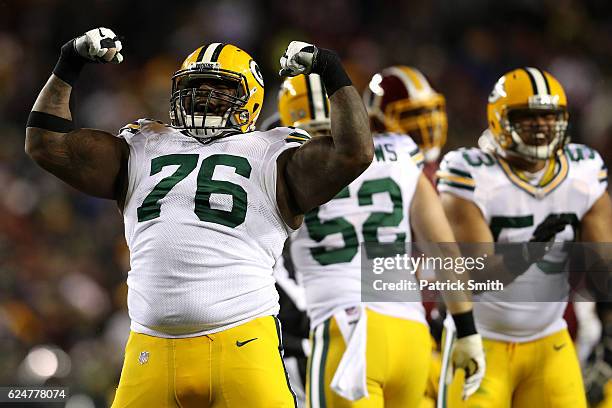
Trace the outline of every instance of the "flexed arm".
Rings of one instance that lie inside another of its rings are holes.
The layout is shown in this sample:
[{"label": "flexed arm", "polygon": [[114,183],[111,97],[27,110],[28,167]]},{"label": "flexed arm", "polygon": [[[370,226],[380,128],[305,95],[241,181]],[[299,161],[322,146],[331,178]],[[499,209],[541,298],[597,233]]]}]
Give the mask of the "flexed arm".
[{"label": "flexed arm", "polygon": [[289,191],[287,195],[292,204],[292,216],[302,214],[330,200],[341,190],[361,174],[371,163],[374,150],[367,114],[359,93],[352,85],[336,53],[332,51],[318,48],[306,43],[294,41],[290,44],[281,60],[281,75],[294,76],[300,74],[316,73],[321,76],[329,98],[331,110],[331,136],[316,137],[298,149],[289,151],[279,162],[279,171],[284,182],[280,189]]},{"label": "flexed arm", "polygon": [[66,43],[62,48],[59,60],[49,79],[39,94],[28,120],[26,131],[25,150],[30,157],[43,168],[77,189],[94,196],[118,200],[121,207],[126,187],[126,167],[129,151],[126,141],[104,131],[92,129],[74,129],[69,103],[71,92],[82,68],[87,62],[118,63],[122,61],[120,42],[112,31],[104,28],[97,28]]}]

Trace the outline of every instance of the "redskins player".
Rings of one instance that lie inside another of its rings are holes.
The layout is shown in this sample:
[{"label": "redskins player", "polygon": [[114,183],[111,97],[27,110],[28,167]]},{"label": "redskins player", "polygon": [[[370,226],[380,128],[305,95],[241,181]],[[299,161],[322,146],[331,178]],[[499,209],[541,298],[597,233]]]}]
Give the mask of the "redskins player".
[{"label": "redskins player", "polygon": [[[418,145],[423,155],[423,173],[435,186],[435,174],[438,169],[438,160],[447,139],[447,119],[445,97],[435,90],[421,71],[412,66],[392,66],[382,70],[373,76],[363,94],[363,98],[370,117],[372,131],[377,133],[392,132],[409,135]],[[437,395],[440,360],[437,344],[434,343],[434,350],[426,392],[429,405],[424,404],[422,408],[433,405]],[[429,323],[433,323],[432,332],[437,333],[441,332],[441,317],[437,320],[431,319],[431,312],[437,307],[435,302],[423,301]],[[424,291],[424,299],[436,298],[435,292]]]},{"label": "redskins player", "polygon": [[424,174],[433,182],[438,165],[438,159],[447,138],[447,119],[445,97],[434,89],[421,71],[413,67],[407,66],[391,66],[374,75],[363,94],[363,98],[370,117],[373,132],[380,133],[388,132],[409,135],[417,144],[422,152],[425,164],[423,170]]},{"label": "redskins player", "polygon": [[[423,155],[414,141],[405,134],[385,133],[374,136],[375,160],[365,172],[328,202],[308,212],[304,224],[291,238],[291,257],[305,289],[307,310],[311,323],[311,349],[307,370],[307,405],[314,408],[331,407],[420,407],[424,397],[431,355],[431,341],[423,307],[420,302],[389,302],[361,303],[361,243],[406,242],[412,241],[412,229],[416,238],[426,242],[450,242],[454,241],[435,190],[422,172]],[[315,139],[329,135],[334,111],[325,93],[327,87],[319,75],[311,75],[285,79],[279,95],[279,111],[282,124],[307,130]],[[480,338],[472,326],[470,302],[449,302],[448,307],[461,333],[456,344],[453,360],[457,368],[471,367],[463,393],[467,396],[476,390],[484,370]]]},{"label": "redskins player", "polygon": [[266,132],[253,131],[265,97],[263,79],[256,62],[243,50],[231,44],[211,43],[191,52],[171,79],[170,125],[144,118],[122,128],[117,136],[102,130],[75,128],[69,106],[70,95],[83,66],[88,62],[121,63],[121,44],[111,29],[97,28],[63,45],[57,66],[35,102],[26,130],[26,152],[43,168],[85,193],[116,201],[122,211],[130,257],[128,305],[132,331],[126,347],[124,364],[113,407],[288,407],[296,405],[282,362],[282,346],[277,315],[279,309],[272,271],[288,233],[301,225],[303,214],[331,199],[369,166],[373,155],[373,145],[363,104],[335,53],[303,42],[291,42],[281,60],[281,74],[291,76],[306,72],[319,73],[329,93],[332,111],[330,135],[305,143],[310,137],[300,129],[276,128]]},{"label": "redskins player", "polygon": [[[443,158],[438,176],[438,186],[444,207],[458,242],[467,243],[486,243],[559,242],[579,240],[586,242],[612,242],[612,206],[607,191],[607,170],[599,154],[588,146],[568,143],[567,128],[568,123],[567,100],[562,86],[550,73],[531,67],[510,71],[499,79],[489,97],[487,111],[488,127],[479,141],[480,148],[464,148],[450,152]],[[559,298],[567,297],[569,289],[567,281],[567,266],[552,268],[550,262],[541,257],[524,259],[525,269],[501,292],[487,292],[474,306],[477,327],[483,336],[487,360],[487,372],[479,390],[467,400],[465,406],[474,408],[521,407],[587,407],[578,359],[563,317],[567,302],[519,302],[523,293],[545,293],[552,288],[557,288]],[[451,407],[464,405],[448,401]]]}]

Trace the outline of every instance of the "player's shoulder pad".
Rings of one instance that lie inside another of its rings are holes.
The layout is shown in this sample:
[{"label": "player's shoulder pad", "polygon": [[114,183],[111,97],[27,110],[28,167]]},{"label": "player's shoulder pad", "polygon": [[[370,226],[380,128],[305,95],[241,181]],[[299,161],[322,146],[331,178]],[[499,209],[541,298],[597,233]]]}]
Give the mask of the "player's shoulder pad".
[{"label": "player's shoulder pad", "polygon": [[147,118],[139,119],[126,125],[119,130],[119,137],[130,137],[137,134],[141,132],[145,129],[151,129],[159,131],[169,127],[170,126],[161,121]]},{"label": "player's shoulder pad", "polygon": [[596,173],[599,182],[607,182],[607,178],[608,174],[607,167],[600,154],[594,149],[584,144],[570,143],[564,147],[564,152],[570,163],[570,165],[583,169],[584,172],[589,174]]},{"label": "player's shoulder pad", "polygon": [[496,161],[493,156],[477,148],[461,148],[448,152],[442,159],[439,169],[436,174],[439,186],[446,186],[473,191],[475,190],[475,183],[473,174],[479,167],[495,165]]},{"label": "player's shoulder pad", "polygon": [[297,142],[301,144],[302,144],[306,142],[311,139],[311,136],[305,130],[294,127],[288,127],[285,129],[288,129],[288,133],[285,138],[285,141],[289,143],[290,142]]},{"label": "player's shoulder pad", "polygon": [[261,137],[270,142],[275,142],[283,140],[287,143],[297,143],[302,144],[306,142],[311,139],[310,135],[305,131],[301,129],[293,127],[277,127],[269,130],[263,131],[263,130],[258,132],[261,136]]},{"label": "player's shoulder pad", "polygon": [[121,128],[118,133],[121,135],[125,133],[134,134],[140,132],[142,127],[141,122],[144,119],[139,119],[126,125]]}]

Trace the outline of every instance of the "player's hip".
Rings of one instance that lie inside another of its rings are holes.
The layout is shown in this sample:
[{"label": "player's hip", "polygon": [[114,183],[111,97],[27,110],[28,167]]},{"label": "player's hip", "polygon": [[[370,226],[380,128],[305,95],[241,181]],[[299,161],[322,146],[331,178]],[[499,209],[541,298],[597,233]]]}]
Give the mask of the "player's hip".
[{"label": "player's hip", "polygon": [[186,338],[163,338],[132,332],[126,345],[124,367],[113,407],[132,406],[160,406],[160,402],[166,401],[162,406],[176,407],[205,406],[243,407],[294,406],[294,398],[288,383],[281,356],[282,350],[280,324],[274,316],[264,316],[232,328],[208,335]]},{"label": "player's hip", "polygon": [[[364,308],[360,310],[365,317],[365,325],[361,326],[363,317],[352,311],[344,313],[348,318],[339,312],[316,327],[311,333],[311,352],[307,372],[307,398],[311,407],[326,406],[353,406],[342,390],[343,384],[352,383],[354,388],[351,393],[361,407],[365,400],[362,396],[366,391],[358,387],[359,382],[367,388],[370,404],[382,398],[395,398],[400,402],[400,406],[417,406],[415,401],[420,401],[425,391],[431,348],[431,340],[427,326],[421,322],[389,316]],[[360,379],[355,376],[355,370],[362,372]],[[348,374],[351,378],[345,377],[342,373]],[[406,365],[406,360],[412,363]],[[355,363],[361,359],[362,363]]]}]

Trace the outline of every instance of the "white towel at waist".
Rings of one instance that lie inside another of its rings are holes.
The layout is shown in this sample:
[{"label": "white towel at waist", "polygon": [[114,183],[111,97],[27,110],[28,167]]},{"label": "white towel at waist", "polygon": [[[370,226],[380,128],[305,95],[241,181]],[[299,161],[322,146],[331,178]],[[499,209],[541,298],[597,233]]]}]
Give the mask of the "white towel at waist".
[{"label": "white towel at waist", "polygon": [[345,341],[346,347],[337,369],[332,379],[331,386],[332,390],[344,398],[353,401],[369,396],[366,381],[366,353],[367,331],[367,318],[365,307],[361,305],[356,307],[340,310],[333,315]]}]

